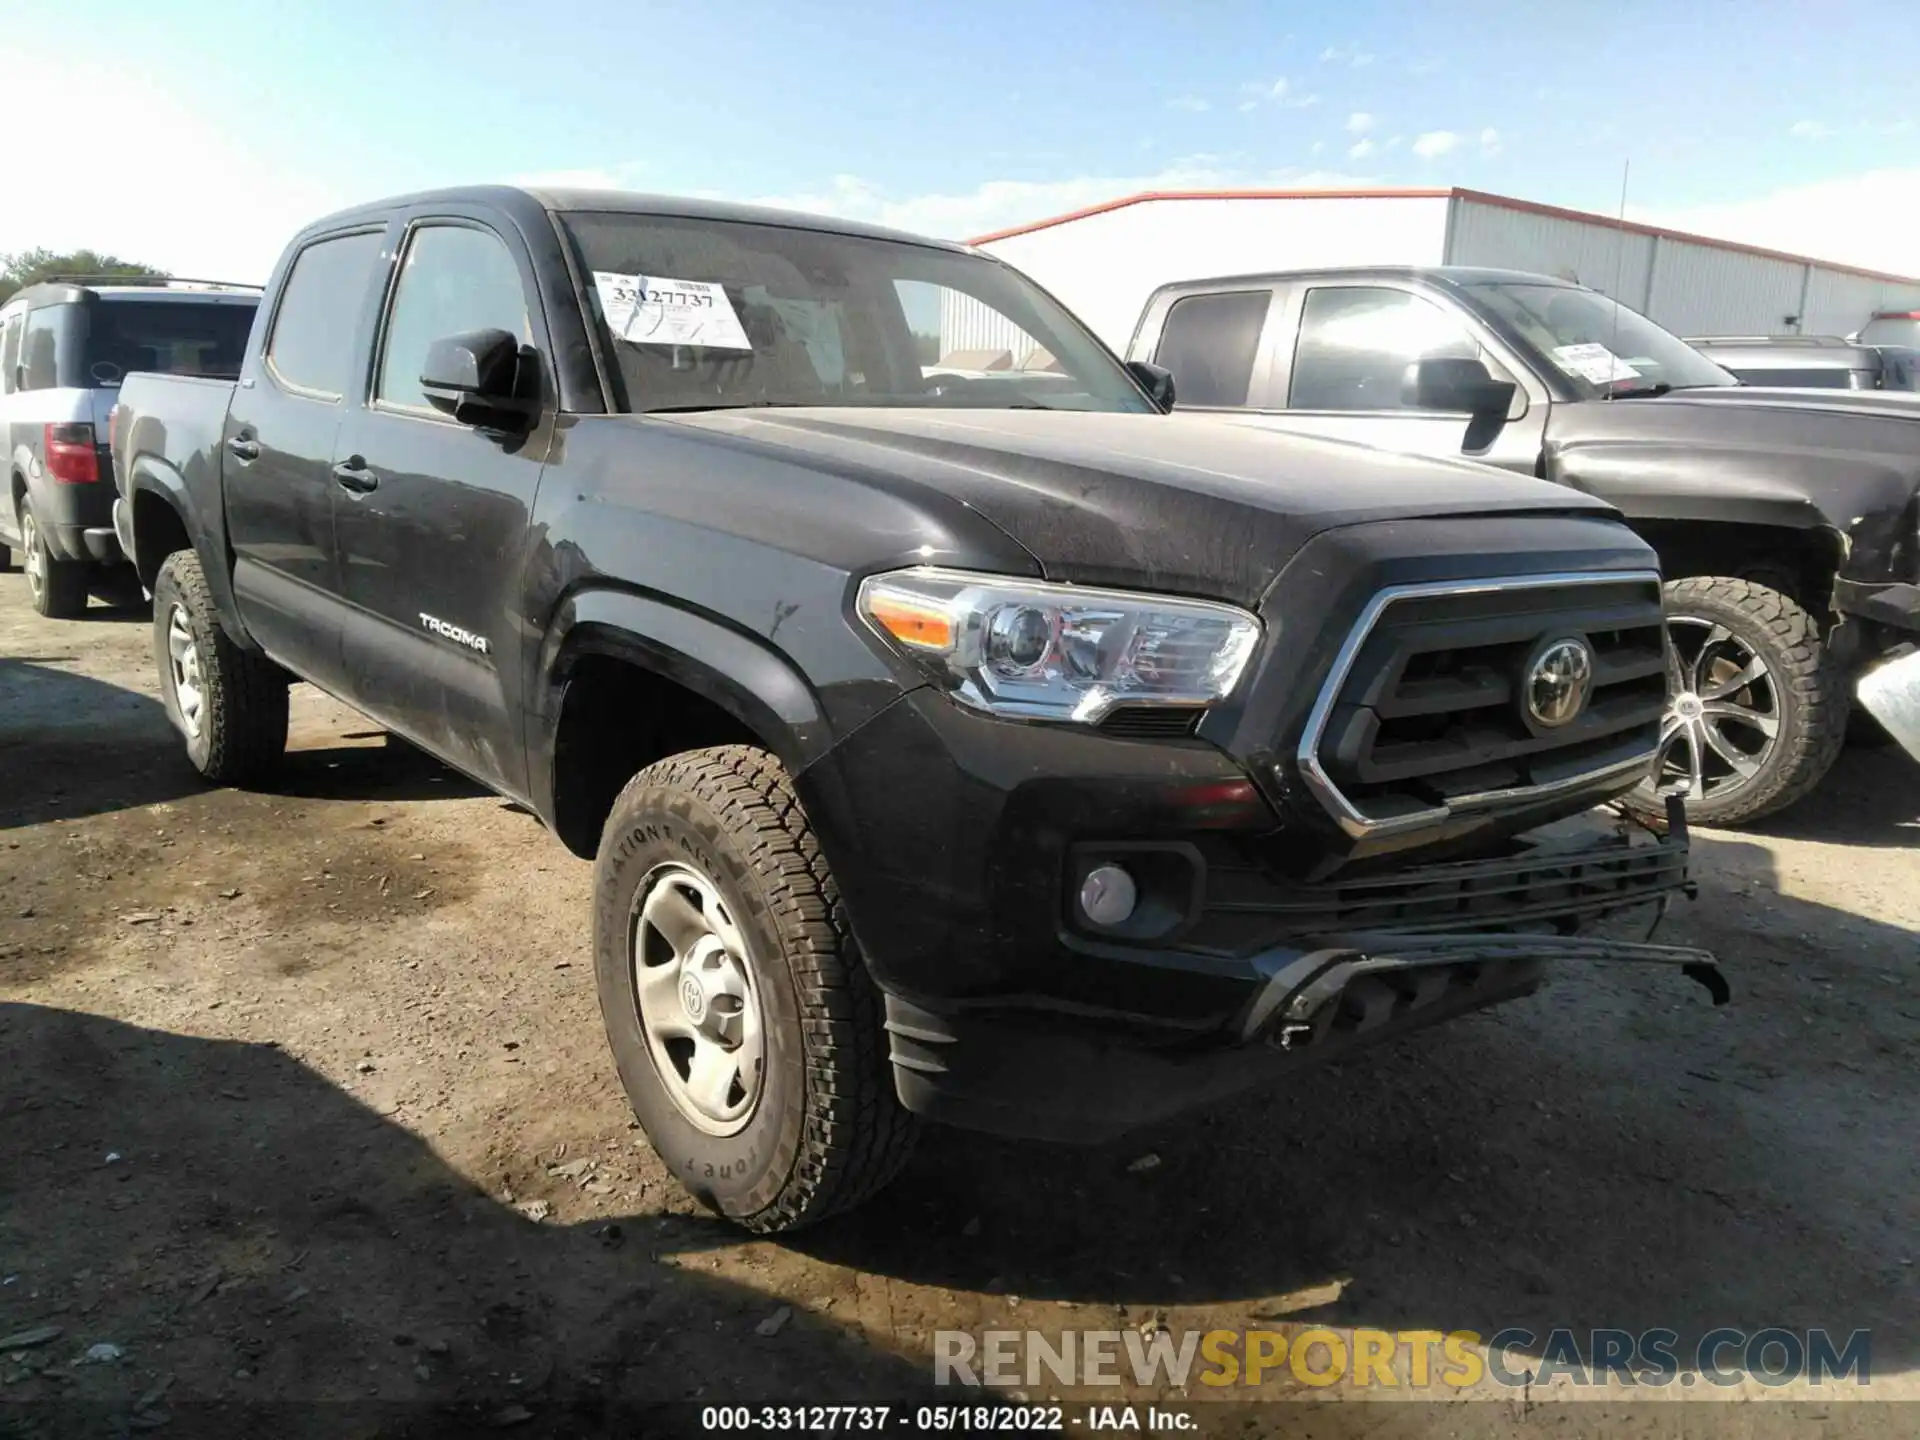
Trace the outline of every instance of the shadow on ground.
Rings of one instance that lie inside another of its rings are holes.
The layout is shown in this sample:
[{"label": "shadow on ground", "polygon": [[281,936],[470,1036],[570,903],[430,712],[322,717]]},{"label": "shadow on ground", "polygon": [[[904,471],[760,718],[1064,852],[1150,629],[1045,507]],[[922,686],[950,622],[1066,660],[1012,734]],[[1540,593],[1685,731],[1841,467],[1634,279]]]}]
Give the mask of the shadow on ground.
[{"label": "shadow on ground", "polygon": [[[653,1252],[703,1244],[706,1222],[682,1219],[573,1227],[537,1224],[448,1169],[427,1145],[274,1047],[195,1038],[30,1004],[0,1004],[0,1154],[0,1254],[11,1277],[0,1290],[0,1336],[53,1324],[59,1336],[0,1356],[9,1401],[50,1404],[44,1416],[92,1416],[92,1433],[109,1433],[137,1409],[181,1415],[169,1434],[216,1434],[206,1402],[274,1401],[272,1434],[375,1433],[347,1423],[355,1405],[377,1406],[381,1435],[462,1435],[511,1426],[515,1435],[567,1434],[610,1407],[644,1403],[909,1398],[927,1386],[924,1374],[804,1312],[767,1333],[775,1304],[747,1289],[654,1261]],[[112,1364],[70,1364],[99,1342],[126,1352]],[[169,1376],[162,1397],[137,1405]]]},{"label": "shadow on ground", "polygon": [[[51,656],[0,660],[0,830],[177,800],[207,788],[184,756],[181,742],[156,698],[58,667],[67,657]],[[291,751],[265,788],[299,799],[398,800],[470,798],[484,791],[415,748],[399,744],[346,744]]]},{"label": "shadow on ground", "polygon": [[1848,748],[1815,792],[1791,808],[1747,827],[1754,833],[1774,837],[1883,848],[1920,849],[1920,766],[1895,744]]}]

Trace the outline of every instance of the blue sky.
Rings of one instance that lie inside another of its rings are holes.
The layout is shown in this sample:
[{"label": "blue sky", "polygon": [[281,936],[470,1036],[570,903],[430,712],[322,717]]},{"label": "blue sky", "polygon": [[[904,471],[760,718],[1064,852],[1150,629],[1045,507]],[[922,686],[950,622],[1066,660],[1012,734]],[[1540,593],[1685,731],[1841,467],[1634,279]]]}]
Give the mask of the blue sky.
[{"label": "blue sky", "polygon": [[0,0],[0,70],[60,108],[38,159],[47,183],[8,188],[39,200],[0,209],[0,246],[97,244],[180,269],[264,270],[290,225],[340,203],[449,182],[540,176],[795,203],[962,237],[1150,186],[1272,184],[1465,185],[1610,212],[1629,158],[1633,214],[1885,268],[1920,272],[1920,90],[1907,57],[1920,54],[1920,10],[1911,0],[1599,3],[1595,0],[1357,0],[1339,5],[1108,3],[1054,0],[841,4],[443,4],[333,0],[263,22],[268,6],[119,0]]}]

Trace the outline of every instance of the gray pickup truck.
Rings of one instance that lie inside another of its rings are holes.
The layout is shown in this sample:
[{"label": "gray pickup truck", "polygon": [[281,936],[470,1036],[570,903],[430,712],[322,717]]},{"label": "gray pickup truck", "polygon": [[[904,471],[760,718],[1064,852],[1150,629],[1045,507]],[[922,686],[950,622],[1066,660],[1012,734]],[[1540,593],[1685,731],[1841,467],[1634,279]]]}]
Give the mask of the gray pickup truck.
[{"label": "gray pickup truck", "polygon": [[1457,267],[1293,271],[1164,285],[1148,300],[1127,353],[1173,370],[1182,409],[1217,412],[1261,428],[1358,441],[1396,452],[1473,459],[1609,499],[1658,553],[1666,582],[1672,690],[1657,768],[1628,803],[1651,817],[1669,794],[1683,794],[1691,817],[1707,825],[1746,822],[1785,808],[1817,785],[1847,737],[1854,693],[1892,736],[1920,759],[1920,401],[1892,393],[1810,393],[1749,387],[1677,337],[1595,291],[1541,275]]}]

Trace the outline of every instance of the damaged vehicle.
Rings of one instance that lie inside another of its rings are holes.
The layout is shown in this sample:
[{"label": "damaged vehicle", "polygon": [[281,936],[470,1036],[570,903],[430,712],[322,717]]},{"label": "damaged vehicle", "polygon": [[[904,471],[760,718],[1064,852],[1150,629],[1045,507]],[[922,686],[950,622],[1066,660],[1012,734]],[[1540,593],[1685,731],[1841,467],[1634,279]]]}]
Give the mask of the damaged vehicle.
[{"label": "damaged vehicle", "polygon": [[1640,815],[1657,820],[1669,795],[1682,795],[1697,824],[1746,823],[1786,808],[1818,785],[1852,731],[1880,738],[1850,715],[1854,699],[1920,760],[1920,402],[1894,391],[1804,391],[1753,387],[1651,321],[1589,288],[1539,275],[1462,267],[1376,267],[1242,276],[1168,284],[1148,299],[1127,353],[1174,370],[1187,406],[1257,427],[1347,439],[1405,453],[1474,459],[1610,500],[1657,553],[1665,577],[1674,669],[1657,770],[1629,800]]},{"label": "damaged vehicle", "polygon": [[[635,195],[487,188],[416,195],[331,216],[294,239],[271,281],[237,384],[136,374],[124,382],[112,445],[122,540],[155,598],[155,651],[165,708],[207,780],[266,785],[286,740],[288,683],[304,679],[535,813],[596,870],[592,948],[607,1038],[632,1105],[662,1160],[707,1205],[760,1232],[800,1227],[871,1196],[900,1168],[921,1119],[1057,1140],[1102,1140],[1318,1061],[1528,993],[1565,962],[1665,966],[1727,997],[1711,954],[1650,943],[1648,923],[1690,886],[1685,816],[1658,830],[1597,810],[1638,784],[1658,749],[1667,692],[1657,557],[1606,503],[1536,479],[1174,416],[1165,372],[1117,362],[1072,316],[1010,268],[964,248],[812,216]],[[1053,357],[1046,372],[926,373],[924,338],[962,298]]]}]

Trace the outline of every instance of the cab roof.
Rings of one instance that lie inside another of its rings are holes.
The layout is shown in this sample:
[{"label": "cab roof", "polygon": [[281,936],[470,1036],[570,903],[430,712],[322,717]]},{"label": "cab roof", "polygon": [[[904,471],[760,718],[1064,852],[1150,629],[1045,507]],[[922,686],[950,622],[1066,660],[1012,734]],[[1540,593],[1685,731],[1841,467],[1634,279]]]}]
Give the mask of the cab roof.
[{"label": "cab roof", "polygon": [[563,187],[487,185],[428,190],[374,201],[329,215],[307,227],[303,234],[386,216],[397,211],[438,204],[481,204],[503,210],[525,224],[539,212],[547,214],[594,213],[631,214],[777,226],[920,245],[968,254],[971,247],[893,229],[837,217],[734,202],[618,190]]}]

